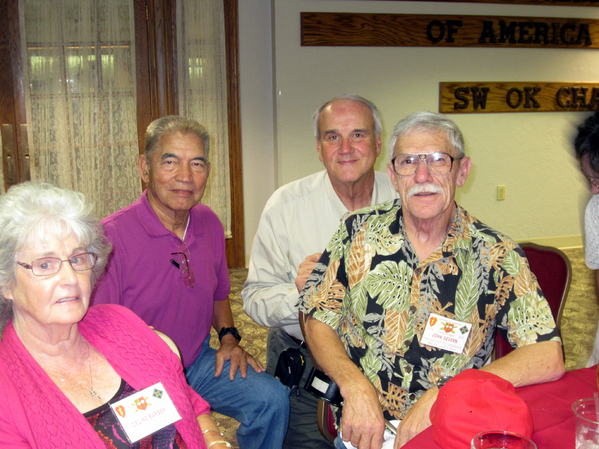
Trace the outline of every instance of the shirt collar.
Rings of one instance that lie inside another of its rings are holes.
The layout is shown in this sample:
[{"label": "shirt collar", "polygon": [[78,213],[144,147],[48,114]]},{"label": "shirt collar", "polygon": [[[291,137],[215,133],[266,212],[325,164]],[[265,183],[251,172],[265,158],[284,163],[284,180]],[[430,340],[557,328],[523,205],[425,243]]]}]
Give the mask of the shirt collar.
[{"label": "shirt collar", "polygon": [[442,246],[443,253],[454,253],[459,250],[463,250],[470,251],[472,248],[472,238],[470,232],[469,224],[471,220],[469,214],[460,206],[456,204],[456,210],[453,222],[448,235],[445,240]]},{"label": "shirt collar", "polygon": [[373,188],[370,206],[381,203],[387,201],[387,198],[379,198],[380,190],[378,186],[377,177],[376,178],[376,173],[375,171],[375,175]]},{"label": "shirt collar", "polygon": [[[345,219],[351,213],[347,208],[340,199],[334,189],[327,171],[325,169],[324,173],[325,179],[325,187],[327,195],[329,199],[330,204],[332,205],[340,219],[341,220]],[[386,200],[384,199],[379,199],[379,190],[377,185],[376,174],[375,172],[375,176],[372,194],[371,197],[370,206],[378,204]]]},{"label": "shirt collar", "polygon": [[[150,235],[155,236],[159,236],[170,235],[178,238],[174,233],[166,228],[157,216],[150,204],[147,197],[147,190],[145,190],[139,200],[139,207],[136,208],[137,216],[146,232]],[[199,234],[202,232],[201,225],[198,220],[194,220],[193,217],[192,209],[189,214],[188,223],[185,236],[185,241],[189,246],[195,239],[195,234]],[[191,228],[194,232],[188,232]]]},{"label": "shirt collar", "polygon": [[[470,229],[468,225],[472,220],[470,215],[460,206],[456,204],[456,209],[453,221],[449,232],[441,246],[435,250],[427,260],[429,264],[432,256],[434,258],[455,256],[456,252],[461,250],[471,252],[472,248],[472,238],[470,234]],[[396,221],[397,230],[390,228],[391,233],[401,232],[407,240],[407,235],[405,229],[405,225],[401,209],[397,213],[397,223]]]},{"label": "shirt collar", "polygon": [[340,199],[334,189],[331,182],[330,178],[328,174],[325,169],[324,173],[325,179],[325,190],[330,204],[336,216],[338,216],[340,220],[344,219],[350,212]]}]

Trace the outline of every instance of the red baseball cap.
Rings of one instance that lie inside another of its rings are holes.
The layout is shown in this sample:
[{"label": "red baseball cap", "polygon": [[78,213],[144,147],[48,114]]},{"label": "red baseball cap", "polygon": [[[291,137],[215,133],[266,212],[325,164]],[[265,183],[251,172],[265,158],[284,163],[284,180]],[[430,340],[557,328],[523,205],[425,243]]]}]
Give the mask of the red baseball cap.
[{"label": "red baseball cap", "polygon": [[529,408],[522,398],[518,396],[514,387],[511,383],[493,374],[475,369],[468,369],[451,379],[441,388],[436,401],[433,405],[430,413],[430,417],[433,427],[433,438],[443,449],[462,449],[470,446],[472,438],[481,432],[491,430],[510,431],[531,438],[533,431],[532,417]]}]

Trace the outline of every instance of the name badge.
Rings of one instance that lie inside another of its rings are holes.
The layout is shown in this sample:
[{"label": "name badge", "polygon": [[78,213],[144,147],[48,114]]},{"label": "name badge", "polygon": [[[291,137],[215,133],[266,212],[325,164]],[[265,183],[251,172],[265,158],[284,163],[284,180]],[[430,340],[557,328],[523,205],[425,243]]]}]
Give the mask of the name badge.
[{"label": "name badge", "polygon": [[161,382],[131,395],[110,405],[113,412],[120,423],[130,443],[134,443],[151,434],[156,432],[173,423],[179,421],[181,417]]},{"label": "name badge", "polygon": [[435,314],[430,314],[421,342],[423,344],[437,348],[447,350],[459,354],[463,352],[472,324],[459,321],[448,318]]}]

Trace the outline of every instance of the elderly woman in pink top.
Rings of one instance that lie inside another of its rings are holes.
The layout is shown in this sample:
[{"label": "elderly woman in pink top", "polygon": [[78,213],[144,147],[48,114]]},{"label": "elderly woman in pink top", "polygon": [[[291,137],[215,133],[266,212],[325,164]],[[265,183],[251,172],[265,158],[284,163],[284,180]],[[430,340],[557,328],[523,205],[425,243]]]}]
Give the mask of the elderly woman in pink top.
[{"label": "elderly woman in pink top", "polygon": [[[3,399],[0,408],[0,447],[21,448],[192,448],[222,449],[229,446],[210,417],[208,404],[186,384],[179,359],[148,326],[130,311],[119,306],[106,305],[89,308],[90,295],[94,284],[103,272],[110,249],[104,240],[100,225],[90,214],[91,209],[81,194],[40,183],[25,183],[14,187],[0,197],[0,357],[0,389]],[[137,408],[128,414],[131,428],[119,421],[116,415],[125,415],[133,403]],[[165,420],[162,416],[172,405],[180,417]],[[121,409],[116,403],[114,414],[109,405],[126,398]],[[143,433],[135,434],[141,422],[148,427]],[[153,394],[139,393],[152,386]]]}]

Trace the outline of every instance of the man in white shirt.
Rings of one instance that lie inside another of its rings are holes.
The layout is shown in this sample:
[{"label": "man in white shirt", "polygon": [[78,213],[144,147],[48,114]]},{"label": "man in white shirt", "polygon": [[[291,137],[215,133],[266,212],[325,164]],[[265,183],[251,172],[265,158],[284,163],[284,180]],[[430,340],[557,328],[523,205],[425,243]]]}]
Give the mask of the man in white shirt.
[{"label": "man in white shirt", "polygon": [[317,399],[302,388],[313,365],[300,329],[296,305],[300,292],[328,242],[343,218],[353,211],[399,197],[387,175],[374,171],[374,165],[380,153],[382,127],[377,109],[370,101],[355,95],[345,95],[330,100],[317,109],[313,117],[318,155],[326,170],[285,185],[275,192],[265,206],[253,245],[248,276],[242,294],[245,312],[260,325],[270,327],[267,346],[267,372],[273,375],[281,352],[289,348],[299,348],[306,362],[305,370],[298,389],[292,393],[289,427],[284,445],[284,449],[315,448],[333,448],[319,433],[316,420]]}]

